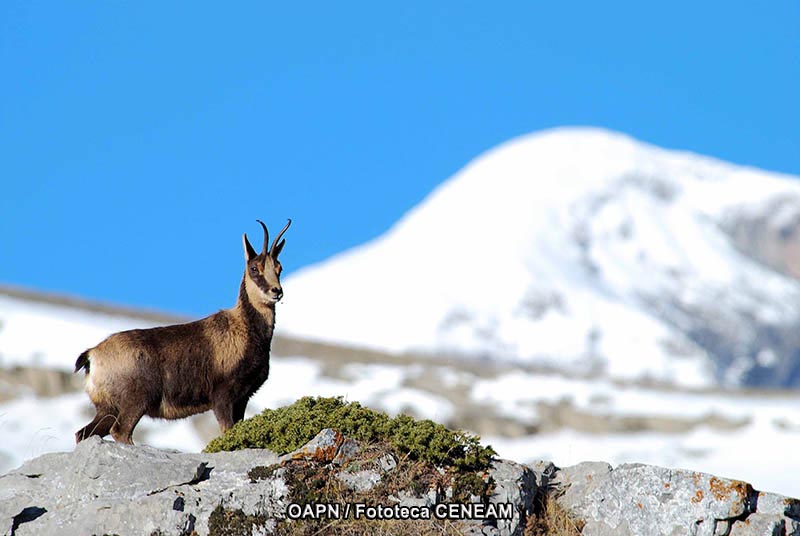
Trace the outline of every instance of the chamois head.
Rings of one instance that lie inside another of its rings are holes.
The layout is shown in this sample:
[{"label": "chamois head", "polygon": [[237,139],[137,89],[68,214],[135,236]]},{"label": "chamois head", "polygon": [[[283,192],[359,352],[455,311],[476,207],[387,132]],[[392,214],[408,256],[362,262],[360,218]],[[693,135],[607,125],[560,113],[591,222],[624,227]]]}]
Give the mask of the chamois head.
[{"label": "chamois head", "polygon": [[291,224],[291,218],[277,236],[268,250],[269,236],[267,228],[263,222],[256,220],[262,227],[264,234],[264,241],[261,253],[257,254],[248,239],[246,233],[243,236],[243,244],[246,264],[245,269],[245,288],[249,298],[253,304],[273,305],[282,298],[283,294],[280,279],[282,267],[278,257],[285,244],[285,239],[281,240],[282,236]]}]

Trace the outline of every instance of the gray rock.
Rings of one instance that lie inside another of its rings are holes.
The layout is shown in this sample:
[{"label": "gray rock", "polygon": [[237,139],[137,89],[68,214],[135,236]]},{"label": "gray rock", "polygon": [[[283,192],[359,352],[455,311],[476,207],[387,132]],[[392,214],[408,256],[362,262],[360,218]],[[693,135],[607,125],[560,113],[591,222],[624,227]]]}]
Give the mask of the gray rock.
[{"label": "gray rock", "polygon": [[383,473],[387,473],[395,469],[397,465],[397,459],[392,453],[388,453],[378,458],[377,462],[378,466]]},{"label": "gray rock", "polygon": [[412,493],[404,490],[401,490],[397,496],[389,496],[389,499],[397,502],[400,506],[413,507],[417,507],[422,506],[430,508],[439,503],[440,499],[435,490],[429,490],[420,497],[419,497]]},{"label": "gray rock", "polygon": [[787,527],[786,519],[782,516],[753,514],[742,521],[737,521],[733,523],[728,533],[724,532],[719,532],[716,534],[726,534],[730,536],[794,536],[798,534],[796,528]]},{"label": "gray rock", "polygon": [[734,521],[731,526],[730,536],[753,536],[757,535],[800,536],[800,501],[770,493],[757,493],[756,511],[745,519]]},{"label": "gray rock", "polygon": [[612,470],[612,466],[605,462],[585,462],[572,466],[558,469],[553,476],[556,485],[565,493],[559,502],[564,506],[571,510],[574,505],[579,505],[583,499],[587,494],[587,489],[598,480],[603,480],[607,479]]},{"label": "gray rock", "polygon": [[251,481],[246,472],[252,467],[275,464],[278,458],[273,452],[257,450],[209,454],[188,454],[108,442],[92,437],[80,443],[73,453],[57,453],[41,456],[0,478],[0,526],[3,535],[18,535],[106,534],[149,534],[157,530],[169,535],[187,534],[194,530],[201,534],[208,534],[208,518],[218,505],[254,516],[283,517],[287,488],[281,480]]},{"label": "gray rock", "polygon": [[337,478],[343,482],[349,489],[360,492],[369,490],[376,486],[381,480],[381,476],[376,471],[370,470],[360,470],[362,471],[350,472],[344,471],[337,474]]},{"label": "gray rock", "polygon": [[526,518],[533,512],[534,502],[537,495],[544,491],[547,478],[543,472],[538,473],[529,467],[509,460],[495,460],[489,471],[489,475],[495,482],[495,488],[489,499],[490,503],[496,504],[511,503],[514,507],[513,519],[499,519],[496,525],[499,536],[511,536],[521,535]]},{"label": "gray rock", "polygon": [[525,521],[534,509],[534,504],[537,496],[546,490],[550,476],[555,471],[555,466],[549,462],[537,462],[529,466],[507,460],[495,459],[484,478],[494,480],[494,490],[488,500],[493,505],[510,504],[513,508],[513,513],[511,519],[500,519],[466,523],[465,534],[476,536],[480,535],[503,536],[518,536],[523,534]]},{"label": "gray rock", "polygon": [[335,430],[328,428],[322,430],[310,441],[298,449],[279,458],[280,463],[292,460],[311,460],[323,463],[333,463],[337,465],[342,465],[353,458],[359,453],[360,449],[357,442],[349,438],[345,438],[342,434]]},{"label": "gray rock", "polygon": [[[167,535],[206,534],[219,506],[247,520],[253,534],[270,534],[285,514],[289,493],[284,478],[284,467],[252,477],[248,474],[254,467],[273,466],[282,460],[303,459],[347,460],[355,452],[347,439],[328,429],[293,454],[283,458],[263,449],[209,454],[186,453],[123,445],[91,438],[79,444],[74,452],[46,454],[0,477],[0,534],[7,536],[79,534],[149,534],[156,532]],[[495,505],[513,505],[510,519],[464,521],[461,525],[466,534],[502,536],[521,535],[527,518],[534,510],[538,497],[554,489],[559,492],[552,495],[570,514],[585,521],[584,536],[666,535],[723,536],[800,535],[800,501],[773,494],[756,492],[746,483],[695,472],[640,465],[623,465],[613,469],[606,463],[585,463],[558,470],[549,462],[537,462],[528,466],[505,460],[495,460],[483,478],[494,480],[494,490],[488,501]],[[351,489],[367,490],[379,483],[384,470],[393,470],[396,460],[382,457],[373,466],[355,471],[340,470],[339,477]],[[433,488],[419,497],[402,490],[394,499],[401,504],[431,506],[452,500],[452,494],[441,496]]]},{"label": "gray rock", "polygon": [[562,494],[555,499],[572,515],[586,522],[582,535],[587,536],[633,535],[748,536],[796,534],[798,501],[770,494],[759,494],[747,483],[697,472],[634,464],[625,464],[613,469],[606,463],[585,463],[559,470],[555,476]]},{"label": "gray rock", "polygon": [[771,493],[759,492],[757,499],[757,509],[759,513],[780,515],[798,519],[800,519],[800,500],[794,499]]}]

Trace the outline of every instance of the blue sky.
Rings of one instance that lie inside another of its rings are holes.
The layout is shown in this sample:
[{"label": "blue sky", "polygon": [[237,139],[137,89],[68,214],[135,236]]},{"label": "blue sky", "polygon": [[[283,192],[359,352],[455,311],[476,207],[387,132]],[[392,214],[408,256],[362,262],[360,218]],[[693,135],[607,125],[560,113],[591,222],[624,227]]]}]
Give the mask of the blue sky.
[{"label": "blue sky", "polygon": [[276,232],[289,216],[294,220],[282,258],[288,272],[378,236],[433,188],[481,152],[515,136],[559,125],[592,125],[618,130],[661,146],[686,149],[772,170],[800,174],[800,6],[795,0],[753,2],[424,2],[214,3],[190,2],[38,2],[0,1],[0,228],[0,283],[44,289],[118,303],[199,315],[233,304],[242,270],[241,232],[260,243],[259,217]]}]

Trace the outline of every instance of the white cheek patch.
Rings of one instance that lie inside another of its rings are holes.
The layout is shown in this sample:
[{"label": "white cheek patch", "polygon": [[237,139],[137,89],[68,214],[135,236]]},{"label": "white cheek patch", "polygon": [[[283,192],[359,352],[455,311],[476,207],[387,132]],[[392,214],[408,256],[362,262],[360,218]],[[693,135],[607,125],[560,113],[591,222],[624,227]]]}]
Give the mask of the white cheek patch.
[{"label": "white cheek patch", "polygon": [[[262,289],[262,287],[257,284],[252,279],[248,278],[246,282],[248,289],[248,294],[251,296],[259,295],[263,300],[268,301],[271,299],[267,292]],[[255,292],[252,291],[255,290]]]}]

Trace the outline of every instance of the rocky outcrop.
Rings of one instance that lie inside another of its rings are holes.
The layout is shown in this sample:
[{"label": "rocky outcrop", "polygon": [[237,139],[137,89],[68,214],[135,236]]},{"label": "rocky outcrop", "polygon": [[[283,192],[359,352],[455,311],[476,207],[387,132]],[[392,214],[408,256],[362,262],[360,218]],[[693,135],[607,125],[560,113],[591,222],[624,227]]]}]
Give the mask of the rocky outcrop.
[{"label": "rocky outcrop", "polygon": [[616,536],[635,535],[670,536],[674,535],[713,536],[800,535],[800,501],[757,491],[746,483],[697,472],[635,464],[624,464],[614,469],[606,463],[590,462],[558,470],[555,478],[558,487],[564,491],[556,500],[568,511],[585,522],[582,534],[586,536]]},{"label": "rocky outcrop", "polygon": [[746,208],[728,212],[720,223],[721,227],[733,240],[734,245],[744,254],[785,275],[800,280],[800,197],[795,193],[785,193],[774,196],[766,202],[760,211]]},{"label": "rocky outcrop", "polygon": [[[91,438],[78,445],[74,452],[46,454],[0,477],[0,533],[4,536],[86,534],[204,535],[209,534],[263,534],[272,532],[287,515],[287,507],[293,501],[285,465],[304,460],[331,466],[345,487],[362,491],[372,489],[398,469],[398,460],[388,453],[378,453],[369,466],[351,462],[359,453],[358,445],[332,430],[325,430],[299,450],[281,457],[263,449],[210,454],[163,451],[154,448],[122,445]],[[482,478],[493,483],[485,506],[512,505],[507,515],[462,521],[460,531],[470,534],[519,535],[545,499],[554,500],[572,516],[583,521],[583,535],[719,535],[742,536],[769,535],[800,535],[800,501],[755,491],[749,484],[694,472],[641,465],[623,465],[613,469],[606,463],[587,463],[560,469],[547,462],[525,465],[505,460],[496,460]],[[401,492],[388,499],[401,506],[433,509],[439,504],[454,502],[452,491],[415,489]],[[467,503],[481,499],[473,497],[461,500]]]},{"label": "rocky outcrop", "polygon": [[283,483],[277,480],[250,481],[246,473],[253,467],[274,464],[279,457],[269,451],[259,450],[214,454],[188,454],[107,442],[92,437],[78,445],[74,452],[47,454],[33,460],[0,478],[0,535],[112,534],[192,534],[209,534],[208,520],[218,505],[270,517],[283,516],[282,499],[287,492]]}]

